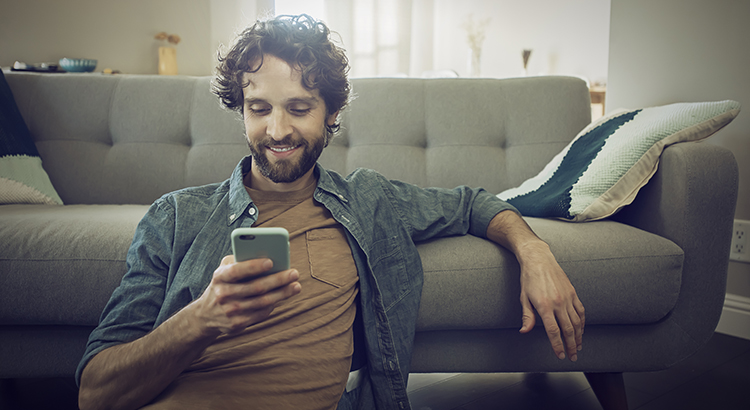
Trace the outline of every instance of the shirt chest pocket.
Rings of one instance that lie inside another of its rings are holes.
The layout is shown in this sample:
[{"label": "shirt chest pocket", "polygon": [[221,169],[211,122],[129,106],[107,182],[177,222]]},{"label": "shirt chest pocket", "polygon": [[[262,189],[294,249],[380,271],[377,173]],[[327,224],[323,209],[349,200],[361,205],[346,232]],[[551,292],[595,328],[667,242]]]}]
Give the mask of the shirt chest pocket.
[{"label": "shirt chest pocket", "polygon": [[343,227],[337,227],[317,229],[306,232],[306,242],[311,277],[335,287],[341,287],[357,279],[356,267],[351,252]]}]

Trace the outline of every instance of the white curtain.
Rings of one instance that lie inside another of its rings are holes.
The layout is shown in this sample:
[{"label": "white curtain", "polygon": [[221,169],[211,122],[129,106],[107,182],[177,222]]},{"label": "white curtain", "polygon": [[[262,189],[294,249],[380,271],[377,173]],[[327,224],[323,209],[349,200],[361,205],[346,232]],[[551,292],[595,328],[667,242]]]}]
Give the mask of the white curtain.
[{"label": "white curtain", "polygon": [[[307,13],[326,22],[332,30],[339,33],[351,62],[351,77],[392,76],[431,77],[454,76],[504,78],[525,75],[572,75],[588,78],[593,83],[605,83],[608,69],[609,28],[610,0],[540,0],[528,1],[506,0],[232,0],[238,2],[275,2],[276,14],[292,14]],[[524,50],[533,50],[525,69],[523,57]]]},{"label": "white curtain", "polygon": [[350,60],[351,69],[350,77],[410,76],[414,77],[434,75],[433,62],[433,40],[434,0],[276,0],[276,14],[295,14],[306,12],[326,22],[329,27],[338,34]]}]

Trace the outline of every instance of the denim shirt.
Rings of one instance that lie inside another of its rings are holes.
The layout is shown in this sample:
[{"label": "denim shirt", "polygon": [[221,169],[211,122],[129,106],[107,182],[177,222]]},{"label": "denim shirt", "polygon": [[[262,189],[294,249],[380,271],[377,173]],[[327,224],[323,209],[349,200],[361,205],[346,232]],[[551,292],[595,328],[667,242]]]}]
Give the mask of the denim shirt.
[{"label": "denim shirt", "polygon": [[[406,183],[388,180],[374,171],[360,169],[345,177],[316,165],[318,185],[313,198],[325,206],[345,229],[360,279],[360,307],[364,324],[371,389],[363,393],[363,408],[392,409],[409,409],[406,387],[423,279],[421,261],[415,243],[437,237],[470,234],[484,238],[490,220],[499,212],[515,208],[483,190],[459,187],[452,190],[436,188],[423,189]],[[102,313],[99,325],[92,333],[76,374],[79,383],[82,370],[92,357],[106,348],[135,340],[145,335],[202,294],[223,257],[231,253],[230,232],[239,227],[249,227],[258,219],[258,210],[244,187],[243,177],[249,170],[252,160],[247,156],[238,164],[230,178],[222,183],[184,189],[164,195],[153,204],[138,226],[127,256],[127,272]]]}]

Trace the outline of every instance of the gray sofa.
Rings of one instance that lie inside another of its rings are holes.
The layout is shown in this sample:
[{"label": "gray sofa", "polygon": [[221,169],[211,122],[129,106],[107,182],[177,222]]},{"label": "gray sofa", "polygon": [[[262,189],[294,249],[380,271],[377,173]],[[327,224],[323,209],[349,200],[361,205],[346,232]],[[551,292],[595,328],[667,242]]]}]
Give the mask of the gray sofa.
[{"label": "gray sofa", "polygon": [[[724,301],[731,228],[737,191],[737,166],[731,152],[707,143],[680,143],[665,149],[658,172],[629,207],[607,220],[579,224],[527,217],[528,224],[549,244],[587,309],[584,348],[576,363],[556,359],[541,326],[527,335],[520,335],[519,268],[512,254],[491,243],[472,236],[445,238],[418,245],[426,275],[411,370],[415,372],[586,372],[605,408],[623,405],[622,372],[662,370],[693,354],[713,335]],[[106,76],[95,74],[5,74],[43,160],[44,167],[65,205],[2,205],[0,209],[0,378],[72,376],[101,310],[126,270],[124,259],[137,223],[151,202],[166,192],[189,186],[223,181],[247,151],[238,115],[221,109],[206,77]],[[590,97],[584,81],[563,76],[520,79],[355,79],[352,84],[357,97],[343,116],[343,132],[324,152],[320,163],[345,175],[359,166],[378,170],[386,176],[425,186],[481,186],[496,194],[533,176],[590,121]]]}]

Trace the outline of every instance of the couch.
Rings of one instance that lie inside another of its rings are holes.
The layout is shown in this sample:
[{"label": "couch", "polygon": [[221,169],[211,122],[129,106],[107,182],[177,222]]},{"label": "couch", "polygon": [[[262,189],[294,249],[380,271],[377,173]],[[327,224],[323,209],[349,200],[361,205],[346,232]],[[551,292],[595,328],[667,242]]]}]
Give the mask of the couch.
[{"label": "couch", "polygon": [[[577,224],[550,218],[525,218],[534,231],[549,244],[587,309],[584,348],[576,362],[556,359],[541,325],[525,336],[520,334],[519,266],[511,253],[494,244],[472,236],[450,237],[419,244],[425,275],[411,372],[585,372],[605,409],[625,404],[622,372],[661,371],[698,351],[713,334],[723,307],[732,222],[737,192],[737,164],[731,152],[711,144],[689,142],[668,146],[661,155],[658,170],[629,206],[607,219]],[[152,202],[163,194],[184,187],[223,181],[247,151],[239,116],[221,108],[207,77],[80,74],[44,74],[9,72],[5,75],[54,188],[65,205],[12,204],[0,206],[0,378],[72,376],[102,309],[125,272],[125,256],[137,223]],[[376,169],[388,177],[424,186],[454,187],[465,183],[499,193],[535,175],[591,121],[590,95],[585,82],[575,77],[547,77],[508,79],[353,79],[354,100],[343,116],[341,133],[322,154],[321,164],[344,175],[359,167]]]}]

